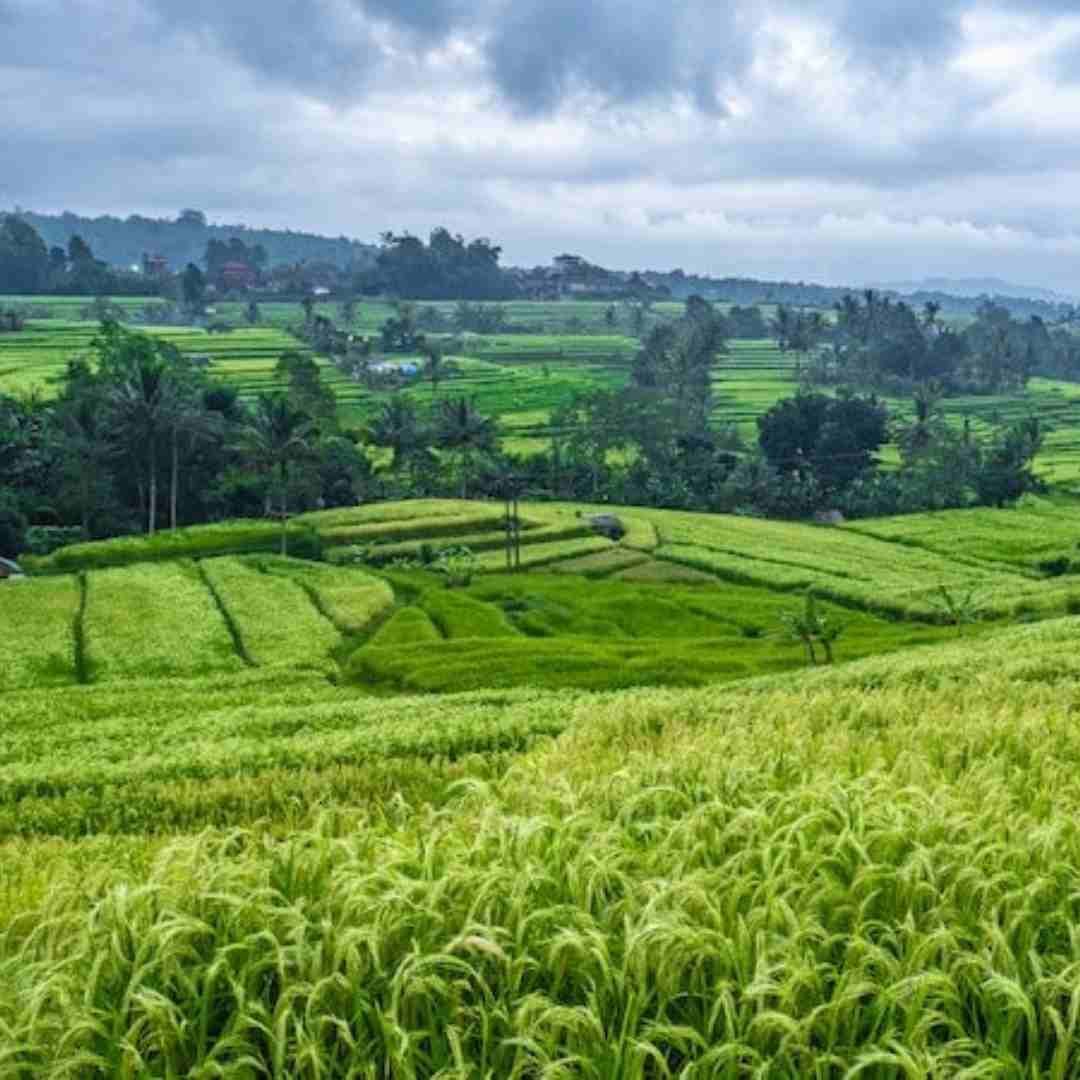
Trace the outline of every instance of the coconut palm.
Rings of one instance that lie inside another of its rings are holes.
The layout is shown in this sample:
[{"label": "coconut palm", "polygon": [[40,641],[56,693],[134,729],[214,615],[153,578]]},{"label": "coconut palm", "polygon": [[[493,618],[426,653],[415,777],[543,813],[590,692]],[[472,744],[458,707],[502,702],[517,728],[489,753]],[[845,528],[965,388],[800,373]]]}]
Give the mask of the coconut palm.
[{"label": "coconut palm", "polygon": [[415,458],[422,455],[428,444],[428,437],[419,420],[414,405],[410,399],[396,395],[384,404],[368,426],[367,440],[375,445],[389,448],[393,453],[391,469],[396,472]]},{"label": "coconut palm", "polygon": [[425,374],[431,383],[433,396],[437,393],[438,385],[445,372],[441,347],[436,343],[430,342],[425,344],[424,351],[427,357],[424,370]]},{"label": "coconut palm", "polygon": [[117,450],[112,442],[108,413],[103,407],[102,394],[89,390],[78,396],[60,401],[55,414],[59,448],[64,467],[66,481],[72,483],[76,490],[80,514],[80,522],[84,536],[89,536],[92,514],[99,503],[102,489],[107,482],[107,470]]},{"label": "coconut palm", "polygon": [[250,419],[241,433],[241,446],[259,467],[272,475],[276,473],[280,489],[279,513],[282,527],[280,548],[282,556],[287,554],[288,493],[291,467],[311,454],[314,426],[309,416],[294,406],[282,391],[261,393],[256,400]]},{"label": "coconut palm", "polygon": [[146,477],[147,531],[152,536],[156,530],[158,475],[158,447],[161,436],[168,428],[177,405],[176,385],[171,366],[158,348],[135,343],[138,347],[127,350],[126,362],[119,372],[119,378],[112,384],[109,399],[118,429],[135,454],[142,457]]},{"label": "coconut palm", "polygon": [[461,471],[461,498],[466,499],[474,454],[478,452],[491,451],[497,448],[498,439],[496,422],[494,418],[481,414],[473,402],[463,397],[443,400],[440,404],[436,435],[436,443],[442,448],[458,451]]}]

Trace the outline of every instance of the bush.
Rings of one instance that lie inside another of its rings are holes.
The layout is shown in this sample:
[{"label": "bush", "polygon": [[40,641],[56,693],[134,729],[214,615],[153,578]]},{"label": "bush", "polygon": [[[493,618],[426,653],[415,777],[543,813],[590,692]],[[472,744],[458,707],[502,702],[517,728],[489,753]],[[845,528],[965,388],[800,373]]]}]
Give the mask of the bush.
[{"label": "bush", "polygon": [[293,557],[318,562],[323,560],[323,542],[321,537],[315,529],[309,526],[304,526],[298,534],[290,534],[288,541],[288,554]]},{"label": "bush", "polygon": [[1038,570],[1048,577],[1056,577],[1068,574],[1072,566],[1070,559],[1066,556],[1059,556],[1051,558],[1043,559],[1036,564]]},{"label": "bush", "polygon": [[1080,614],[1080,594],[1071,594],[1066,597],[1065,604],[1065,610],[1070,615],[1076,615]]},{"label": "bush", "polygon": [[85,538],[81,527],[43,526],[31,526],[26,530],[25,545],[25,550],[36,556],[46,556],[63,547],[78,543]]},{"label": "bush", "polygon": [[468,586],[472,581],[478,567],[477,556],[466,546],[456,546],[442,550],[435,561],[435,570],[444,576],[447,588]]}]

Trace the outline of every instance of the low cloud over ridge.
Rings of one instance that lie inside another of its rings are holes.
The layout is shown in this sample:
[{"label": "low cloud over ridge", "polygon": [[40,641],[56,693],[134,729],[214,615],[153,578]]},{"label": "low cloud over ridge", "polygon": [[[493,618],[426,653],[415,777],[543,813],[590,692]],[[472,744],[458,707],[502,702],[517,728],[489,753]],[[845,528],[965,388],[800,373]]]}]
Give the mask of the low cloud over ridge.
[{"label": "low cloud over ridge", "polygon": [[739,2],[615,0],[322,0],[273,4],[196,0],[0,0],[0,22],[7,45],[0,63],[0,87],[10,115],[0,176],[0,205],[158,214],[197,204],[217,216],[375,237],[384,227],[425,229],[436,223],[497,237],[512,261],[533,262],[569,245],[619,266],[652,265],[850,281],[943,274],[1021,277],[1080,293],[1080,210],[1072,196],[1080,166],[1080,17],[1071,3],[949,0],[936,4],[846,0]]}]

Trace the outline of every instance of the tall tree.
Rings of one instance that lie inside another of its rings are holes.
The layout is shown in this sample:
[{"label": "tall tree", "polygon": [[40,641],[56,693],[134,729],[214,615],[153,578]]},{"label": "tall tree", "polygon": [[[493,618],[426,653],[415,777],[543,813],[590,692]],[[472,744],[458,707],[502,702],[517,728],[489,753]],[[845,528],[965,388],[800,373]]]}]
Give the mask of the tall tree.
[{"label": "tall tree", "polygon": [[181,285],[183,300],[186,308],[193,313],[201,313],[205,304],[206,280],[202,271],[193,263],[189,263],[182,274]]},{"label": "tall tree", "polygon": [[102,370],[112,376],[109,389],[110,406],[118,428],[134,457],[141,460],[146,487],[147,532],[152,536],[156,532],[158,491],[158,460],[159,442],[168,429],[177,406],[176,387],[173,370],[162,343],[146,335],[125,331],[114,323],[107,323],[98,339]]},{"label": "tall tree", "polygon": [[279,490],[279,514],[281,522],[280,551],[283,556],[287,553],[288,496],[292,467],[311,455],[314,427],[309,416],[294,406],[287,394],[278,391],[258,394],[249,422],[242,429],[240,443],[242,449],[258,467],[277,479]]},{"label": "tall tree", "polygon": [[477,452],[489,452],[495,450],[498,444],[497,425],[494,419],[479,412],[474,403],[463,396],[455,399],[447,399],[440,402],[436,433],[436,441],[440,447],[456,451],[459,457],[461,476],[461,499],[467,498],[474,457]]},{"label": "tall tree", "polygon": [[391,470],[396,472],[427,451],[430,441],[430,435],[421,424],[414,405],[410,399],[398,395],[385,402],[369,424],[367,433],[368,441],[377,446],[389,448],[392,452]]}]

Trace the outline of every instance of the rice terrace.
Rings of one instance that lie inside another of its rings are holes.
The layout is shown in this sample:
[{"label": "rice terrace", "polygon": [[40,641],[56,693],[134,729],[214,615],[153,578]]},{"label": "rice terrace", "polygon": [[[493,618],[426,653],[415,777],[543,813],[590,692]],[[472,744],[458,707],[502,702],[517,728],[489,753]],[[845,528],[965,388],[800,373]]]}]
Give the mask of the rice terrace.
[{"label": "rice terrace", "polygon": [[1080,1080],[1080,208],[1075,200],[1080,21],[1075,5],[991,0],[787,3],[324,0],[295,4],[0,0],[5,121],[0,173],[0,1080]]}]

